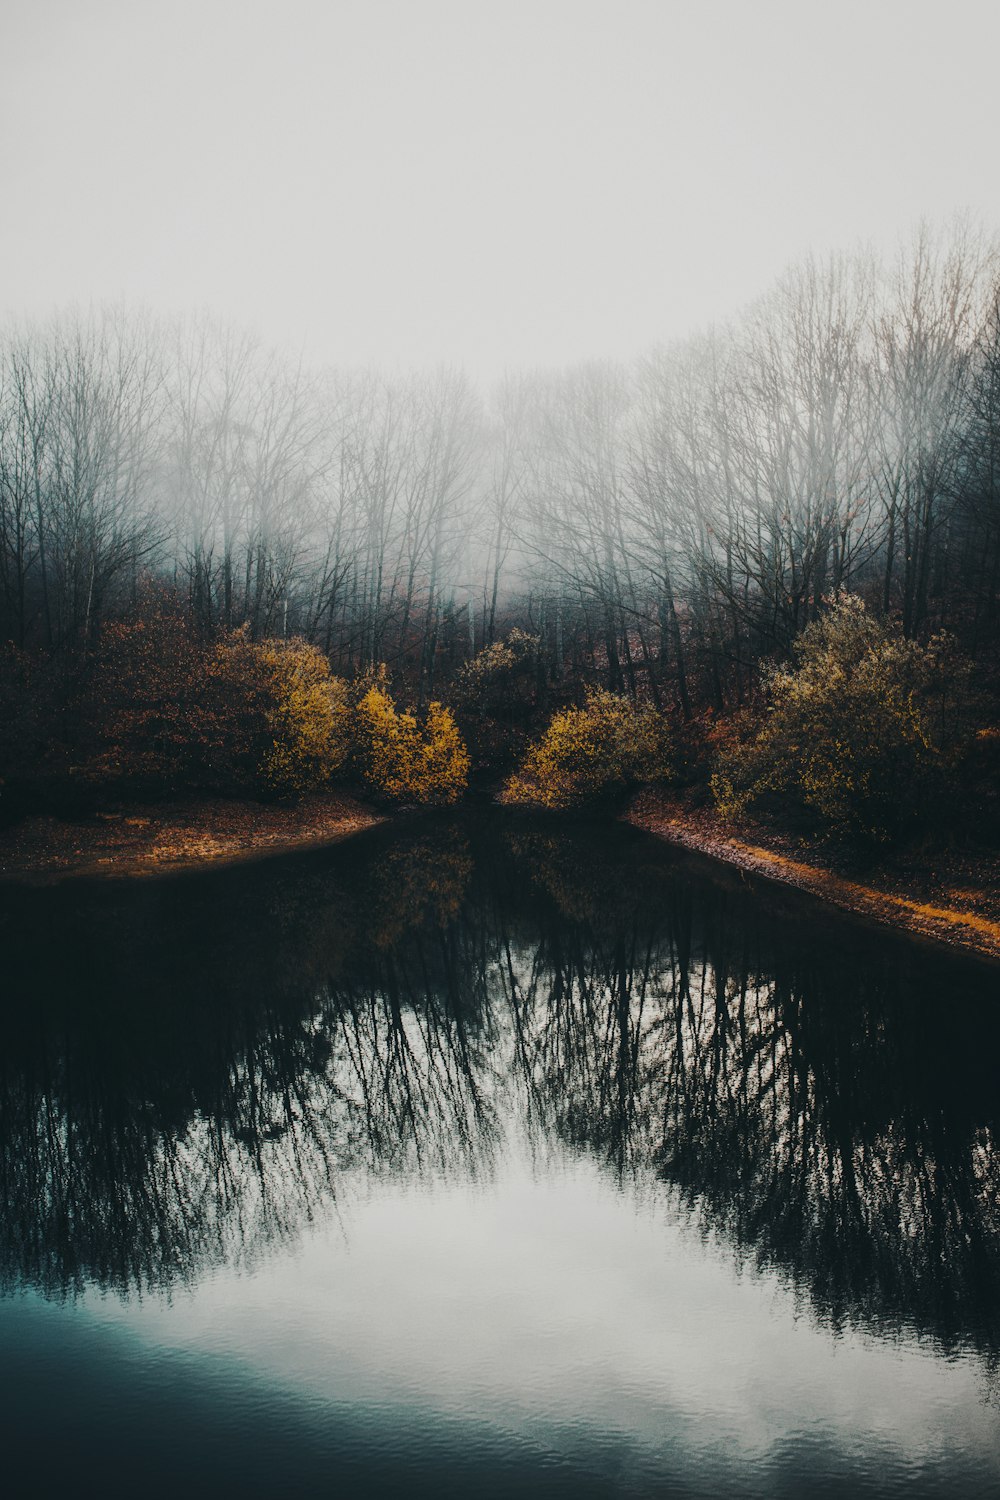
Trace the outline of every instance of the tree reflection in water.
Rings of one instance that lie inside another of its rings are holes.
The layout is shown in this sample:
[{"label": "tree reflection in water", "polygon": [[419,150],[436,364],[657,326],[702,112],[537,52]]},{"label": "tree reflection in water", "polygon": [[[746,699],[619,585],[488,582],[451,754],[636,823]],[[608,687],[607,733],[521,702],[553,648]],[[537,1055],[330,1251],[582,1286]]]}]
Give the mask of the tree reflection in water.
[{"label": "tree reflection in water", "polygon": [[995,1361],[1000,1345],[1000,1171],[995,1147],[998,1046],[994,974],[825,919],[791,897],[775,898],[626,829],[569,829],[499,816],[482,827],[445,819],[378,831],[321,856],[143,886],[64,889],[8,898],[4,920],[9,976],[0,1059],[0,1274],[7,1290],[29,1282],[59,1296],[93,1284],[123,1294],[197,1279],[215,1264],[251,1261],[332,1209],[350,1185],[385,1176],[489,1177],[514,1131],[538,1154],[553,1146],[597,1156],[611,1172],[666,1193],[743,1258],[778,1268],[804,1292],[821,1320],[927,1332],[947,1347],[968,1342]]}]

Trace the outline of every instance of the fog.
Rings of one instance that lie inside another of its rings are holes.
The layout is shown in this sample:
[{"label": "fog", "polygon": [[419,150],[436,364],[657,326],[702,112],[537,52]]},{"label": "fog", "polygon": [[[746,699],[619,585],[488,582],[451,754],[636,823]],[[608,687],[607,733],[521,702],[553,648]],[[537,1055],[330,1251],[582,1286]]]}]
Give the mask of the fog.
[{"label": "fog", "polygon": [[510,367],[565,365],[585,357],[631,358],[649,345],[730,316],[808,249],[820,254],[868,240],[882,253],[920,216],[942,217],[961,207],[996,222],[994,62],[1000,30],[997,13],[978,3],[809,6],[787,3],[685,5],[654,0],[410,0],[175,1],[3,0],[0,31],[5,63],[0,123],[7,148],[0,166],[6,227],[0,250],[0,311],[41,315],[72,302],[128,301],[175,313],[207,308],[321,364],[403,367],[458,364],[483,383]]},{"label": "fog", "polygon": [[301,633],[348,676],[386,663],[423,698],[479,649],[514,627],[529,631],[557,677],[604,676],[610,689],[676,703],[687,718],[695,698],[719,708],[746,700],[761,657],[781,656],[832,595],[851,590],[915,637],[946,625],[975,655],[990,651],[998,630],[1000,391],[1000,247],[959,221],[919,232],[898,260],[859,255],[803,262],[725,331],[673,344],[635,362],[588,361],[545,376],[519,373],[488,391],[454,368],[408,376],[317,369],[271,350],[237,326],[209,318],[151,319],[122,308],[11,326],[0,345],[0,635],[21,649],[87,656],[107,620],[153,611],[150,589],[165,591],[205,637],[245,627],[254,639]]},{"label": "fog", "polygon": [[662,704],[743,704],[761,659],[782,655],[831,593],[853,590],[915,637],[945,625],[978,657],[998,636],[1000,299],[991,71],[1000,22],[973,6],[837,7],[572,3],[238,4],[15,3],[3,6],[5,207],[0,290],[0,641],[69,656],[96,646],[103,622],[151,608],[148,586],[167,591],[202,631],[306,636],[347,676],[386,663],[422,700],[481,648],[520,627],[550,656],[554,678],[585,672]]}]

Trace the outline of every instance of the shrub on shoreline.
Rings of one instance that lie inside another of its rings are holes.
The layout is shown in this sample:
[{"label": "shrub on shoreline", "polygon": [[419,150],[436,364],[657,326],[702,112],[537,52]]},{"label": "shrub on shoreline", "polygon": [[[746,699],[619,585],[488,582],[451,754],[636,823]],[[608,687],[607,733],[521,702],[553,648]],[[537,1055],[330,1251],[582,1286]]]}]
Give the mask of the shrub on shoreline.
[{"label": "shrub on shoreline", "polygon": [[523,753],[529,735],[538,728],[543,696],[539,660],[541,645],[539,637],[515,628],[504,637],[483,648],[459,670],[451,686],[449,698],[472,759],[477,767],[497,772],[510,770]]},{"label": "shrub on shoreline", "polygon": [[711,784],[716,803],[724,815],[734,816],[758,803],[783,797],[829,830],[885,842],[912,823],[938,790],[949,754],[960,745],[963,733],[962,690],[966,673],[946,638],[938,637],[924,646],[897,634],[866,611],[861,599],[844,595],[796,640],[792,665],[771,671],[767,683],[771,702],[763,724],[721,754]]},{"label": "shrub on shoreline", "polygon": [[359,700],[355,713],[355,753],[358,767],[369,790],[378,798],[397,803],[449,804],[458,800],[468,784],[469,758],[451,712],[437,701],[430,703],[423,726],[412,712],[396,710],[384,676],[376,679]]},{"label": "shrub on shoreline", "polygon": [[267,717],[272,740],[262,759],[261,769],[268,788],[279,795],[300,795],[326,785],[346,763],[351,743],[351,714],[348,684],[332,674],[326,657],[316,648],[301,640],[264,642],[260,649],[263,663],[271,675],[275,699]]},{"label": "shrub on shoreline", "polygon": [[326,658],[314,647],[299,639],[251,641],[245,631],[235,631],[207,644],[199,641],[178,618],[169,615],[109,628],[82,697],[83,755],[77,774],[94,787],[130,786],[155,790],[199,789],[293,797],[323,787],[343,765],[350,749],[348,686],[332,675]]},{"label": "shrub on shoreline", "polygon": [[519,770],[506,781],[501,798],[505,804],[564,809],[591,801],[608,792],[644,782],[668,780],[670,773],[670,747],[666,721],[650,704],[634,704],[630,699],[602,690],[590,690],[583,707],[566,709],[554,715],[543,737],[530,748]]}]

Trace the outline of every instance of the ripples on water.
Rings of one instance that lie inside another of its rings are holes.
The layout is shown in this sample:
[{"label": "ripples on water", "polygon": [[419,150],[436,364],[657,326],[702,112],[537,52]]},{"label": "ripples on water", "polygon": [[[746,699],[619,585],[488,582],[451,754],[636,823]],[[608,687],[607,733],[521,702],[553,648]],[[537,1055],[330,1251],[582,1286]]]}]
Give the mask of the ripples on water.
[{"label": "ripples on water", "polygon": [[2,898],[9,985],[0,1013],[0,1300],[7,1466],[16,1494],[137,1494],[993,1495],[1000,1492],[1000,1160],[995,1149],[1000,1031],[997,972],[868,934],[623,829],[566,828],[498,816],[483,827],[441,818],[376,831],[324,855],[127,887],[69,887]]}]

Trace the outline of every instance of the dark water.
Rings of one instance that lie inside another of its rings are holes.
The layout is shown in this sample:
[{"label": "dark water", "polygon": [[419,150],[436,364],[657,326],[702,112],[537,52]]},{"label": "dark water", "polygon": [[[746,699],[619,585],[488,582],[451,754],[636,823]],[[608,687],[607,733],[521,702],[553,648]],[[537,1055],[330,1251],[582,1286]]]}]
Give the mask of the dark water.
[{"label": "dark water", "polygon": [[0,1487],[18,1496],[1000,1495],[1000,986],[998,974],[838,922],[625,829],[566,829],[498,817],[485,828],[440,818],[376,831],[326,854],[131,887],[66,888],[0,897],[7,982],[0,1011]]}]

